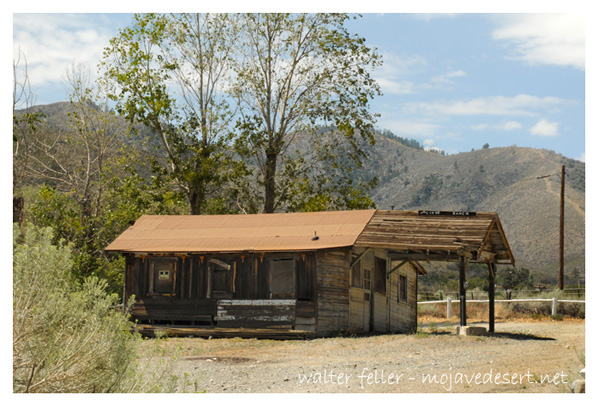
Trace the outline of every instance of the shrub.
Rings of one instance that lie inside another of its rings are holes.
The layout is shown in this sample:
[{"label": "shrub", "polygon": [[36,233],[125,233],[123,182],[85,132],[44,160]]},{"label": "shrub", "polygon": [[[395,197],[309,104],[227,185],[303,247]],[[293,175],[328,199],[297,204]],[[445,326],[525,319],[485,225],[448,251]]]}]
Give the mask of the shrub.
[{"label": "shrub", "polygon": [[15,224],[13,232],[13,392],[121,392],[134,390],[137,378],[136,361],[138,336],[130,333],[131,325],[126,315],[116,310],[118,296],[106,294],[107,283],[95,277],[89,277],[81,284],[73,279],[69,271],[72,266],[72,256],[70,247],[61,244],[53,245],[52,229],[25,225],[22,230]]}]

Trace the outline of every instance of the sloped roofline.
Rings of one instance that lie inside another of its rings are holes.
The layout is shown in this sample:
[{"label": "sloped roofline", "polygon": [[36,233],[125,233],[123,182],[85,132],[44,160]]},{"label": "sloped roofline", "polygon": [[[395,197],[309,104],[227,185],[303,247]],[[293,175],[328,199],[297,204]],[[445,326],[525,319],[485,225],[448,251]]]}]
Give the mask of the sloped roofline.
[{"label": "sloped roofline", "polygon": [[143,215],[104,250],[128,253],[217,253],[310,251],[357,246],[388,249],[397,257],[415,260],[430,260],[451,261],[460,256],[466,256],[477,262],[514,263],[514,259],[497,213],[470,213],[454,212],[455,216],[446,213],[437,215],[422,211],[387,211],[370,209],[364,210],[320,212],[238,215]]}]

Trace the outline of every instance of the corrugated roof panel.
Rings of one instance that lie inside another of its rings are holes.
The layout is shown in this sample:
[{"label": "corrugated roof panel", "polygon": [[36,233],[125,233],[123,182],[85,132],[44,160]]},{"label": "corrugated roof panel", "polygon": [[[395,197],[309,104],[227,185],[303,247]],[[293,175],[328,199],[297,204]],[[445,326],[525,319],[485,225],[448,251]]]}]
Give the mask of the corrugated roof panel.
[{"label": "corrugated roof panel", "polygon": [[[196,215],[170,216],[144,215],[107,247],[106,251],[145,252],[231,252],[250,250],[255,251],[282,251],[315,250],[326,248],[349,247],[353,245],[361,232],[374,214],[375,210],[349,211],[242,215]],[[318,240],[312,240],[316,233]]]}]

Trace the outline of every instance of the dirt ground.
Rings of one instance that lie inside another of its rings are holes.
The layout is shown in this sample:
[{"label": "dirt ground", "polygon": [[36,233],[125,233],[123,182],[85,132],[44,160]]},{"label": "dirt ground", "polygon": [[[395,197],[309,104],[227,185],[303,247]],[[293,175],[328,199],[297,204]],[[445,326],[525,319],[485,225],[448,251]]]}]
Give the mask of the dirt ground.
[{"label": "dirt ground", "polygon": [[[358,337],[344,337],[308,340],[287,340],[171,338],[144,340],[144,353],[148,358],[170,360],[173,372],[183,379],[179,391],[218,393],[486,393],[543,393],[570,392],[570,384],[581,377],[580,372],[585,360],[585,320],[546,321],[497,321],[494,335],[465,337],[455,335],[455,323],[431,322],[422,323],[417,334]],[[482,323],[471,323],[471,325],[488,327]]]}]

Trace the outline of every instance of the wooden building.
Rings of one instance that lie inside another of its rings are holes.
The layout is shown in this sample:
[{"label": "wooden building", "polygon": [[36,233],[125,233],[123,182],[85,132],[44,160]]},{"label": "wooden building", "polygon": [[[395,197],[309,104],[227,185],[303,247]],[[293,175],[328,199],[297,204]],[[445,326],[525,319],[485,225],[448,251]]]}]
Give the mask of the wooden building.
[{"label": "wooden building", "polygon": [[404,211],[356,210],[352,211],[244,215],[143,216],[105,249],[126,255],[125,302],[134,294],[135,300],[131,313],[143,333],[165,328],[176,334],[215,336],[300,337],[329,336],[341,333],[412,332],[417,328],[417,298],[418,276],[425,273],[420,261],[484,262],[490,265],[514,261],[497,215],[493,213],[459,213]]}]

